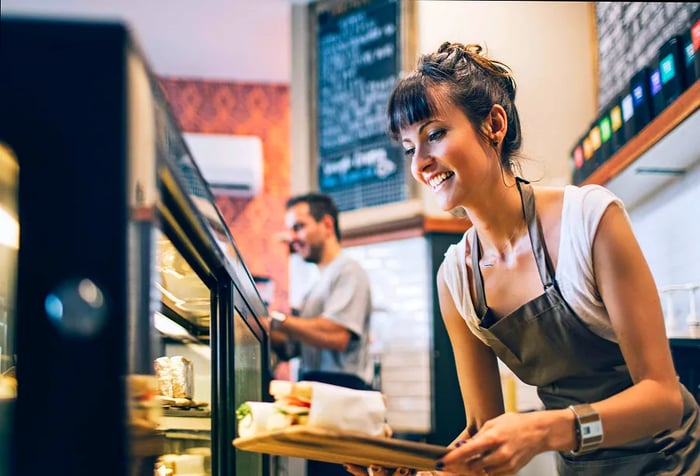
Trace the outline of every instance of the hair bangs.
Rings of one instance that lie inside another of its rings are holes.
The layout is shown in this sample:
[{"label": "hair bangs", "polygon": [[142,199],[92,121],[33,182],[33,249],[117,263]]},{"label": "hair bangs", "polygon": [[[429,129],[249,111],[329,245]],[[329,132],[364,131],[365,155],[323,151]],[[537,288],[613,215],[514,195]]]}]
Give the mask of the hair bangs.
[{"label": "hair bangs", "polygon": [[404,80],[393,92],[388,105],[389,134],[395,140],[399,140],[401,130],[415,123],[429,118],[435,116],[435,109],[434,100],[430,94],[422,76],[415,75]]}]

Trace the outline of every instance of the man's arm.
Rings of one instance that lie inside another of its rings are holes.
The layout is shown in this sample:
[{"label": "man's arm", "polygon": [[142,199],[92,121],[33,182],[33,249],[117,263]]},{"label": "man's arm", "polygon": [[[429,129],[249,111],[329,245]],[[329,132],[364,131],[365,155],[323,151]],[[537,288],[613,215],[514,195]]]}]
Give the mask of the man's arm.
[{"label": "man's arm", "polygon": [[345,351],[352,337],[352,332],[341,325],[329,319],[322,316],[301,318],[287,315],[284,321],[274,321],[270,335],[280,333],[287,337],[316,348],[333,350],[341,352]]},{"label": "man's arm", "polygon": [[286,334],[278,330],[269,329],[268,332],[270,339],[271,348],[280,360],[287,361],[299,355],[300,351],[298,342],[288,338]]}]

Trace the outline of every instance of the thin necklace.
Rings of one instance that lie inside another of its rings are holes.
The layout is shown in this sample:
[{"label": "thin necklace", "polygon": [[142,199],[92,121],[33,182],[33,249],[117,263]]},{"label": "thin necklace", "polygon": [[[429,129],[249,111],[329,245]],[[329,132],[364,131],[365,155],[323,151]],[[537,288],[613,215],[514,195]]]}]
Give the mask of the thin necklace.
[{"label": "thin necklace", "polygon": [[[516,228],[507,241],[510,242],[524,227],[522,225],[517,228]],[[480,263],[481,267],[488,268],[494,267],[495,263],[491,262],[486,263],[485,261],[484,263]],[[480,243],[482,250],[482,254],[483,252],[483,245]]]}]

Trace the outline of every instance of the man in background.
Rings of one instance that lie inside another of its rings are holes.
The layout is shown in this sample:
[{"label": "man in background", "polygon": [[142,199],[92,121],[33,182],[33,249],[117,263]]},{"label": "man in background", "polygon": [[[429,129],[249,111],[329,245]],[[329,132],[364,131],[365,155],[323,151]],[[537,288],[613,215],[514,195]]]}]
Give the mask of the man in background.
[{"label": "man in background", "polygon": [[[315,264],[319,271],[318,279],[309,289],[297,309],[290,314],[273,311],[267,321],[270,327],[272,345],[282,360],[292,357],[297,353],[289,349],[297,348],[300,357],[298,380],[318,381],[350,388],[366,390],[371,389],[372,366],[369,351],[370,318],[372,306],[369,279],[361,265],[342,251],[337,208],[331,197],[320,193],[310,193],[290,198],[286,205],[286,224],[290,252],[297,253],[307,262]],[[307,476],[328,476],[348,474],[342,465],[333,465],[312,461],[307,461]]]}]

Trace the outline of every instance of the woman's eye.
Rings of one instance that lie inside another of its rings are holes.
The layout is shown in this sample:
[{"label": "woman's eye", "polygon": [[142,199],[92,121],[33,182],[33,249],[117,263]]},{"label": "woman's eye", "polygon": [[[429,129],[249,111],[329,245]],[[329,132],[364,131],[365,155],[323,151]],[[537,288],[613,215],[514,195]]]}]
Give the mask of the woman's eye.
[{"label": "woman's eye", "polygon": [[408,158],[412,157],[415,149],[413,148],[407,148],[409,149],[404,149],[404,155],[407,159]]},{"label": "woman's eye", "polygon": [[439,129],[429,133],[428,138],[430,142],[433,142],[439,140],[444,136],[446,131],[443,129]]}]

